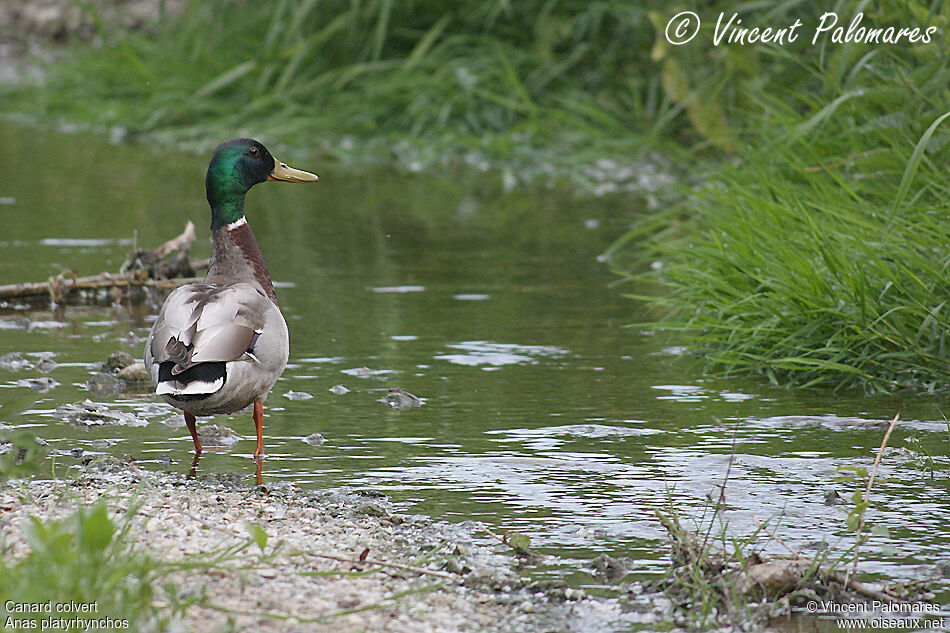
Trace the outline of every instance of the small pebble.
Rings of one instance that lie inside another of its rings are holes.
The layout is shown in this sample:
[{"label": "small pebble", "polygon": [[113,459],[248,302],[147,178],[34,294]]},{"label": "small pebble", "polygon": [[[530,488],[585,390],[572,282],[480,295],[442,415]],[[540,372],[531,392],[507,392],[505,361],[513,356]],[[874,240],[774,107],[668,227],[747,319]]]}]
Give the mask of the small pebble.
[{"label": "small pebble", "polygon": [[137,347],[141,343],[145,341],[145,338],[137,336],[134,331],[130,331],[127,335],[120,340],[124,343],[130,346]]},{"label": "small pebble", "polygon": [[59,417],[71,423],[86,426],[113,425],[123,425],[132,427],[147,426],[148,421],[128,412],[112,410],[103,404],[97,404],[88,399],[80,403],[65,404],[57,408],[56,412]]},{"label": "small pebble", "polygon": [[171,428],[176,429],[185,426],[184,415],[177,413],[161,420],[161,424],[162,423]]},{"label": "small pebble", "polygon": [[132,382],[144,382],[150,380],[144,364],[136,362],[119,370],[116,375],[120,379]]},{"label": "small pebble", "polygon": [[325,443],[325,438],[319,433],[313,433],[302,440],[305,442],[313,446],[320,446]]},{"label": "small pebble", "polygon": [[832,506],[840,504],[844,501],[835,489],[830,489],[825,492],[824,497],[824,505],[828,506]]},{"label": "small pebble", "polygon": [[0,357],[0,369],[17,372],[32,366],[24,357],[22,353],[18,352],[11,352]]},{"label": "small pebble", "polygon": [[384,369],[376,370],[365,366],[361,367],[341,370],[341,373],[360,378],[368,378],[375,377],[385,379],[387,374],[395,372],[394,370]]},{"label": "small pebble", "polygon": [[383,402],[396,410],[405,410],[421,406],[423,402],[420,398],[398,387],[389,389],[388,394],[378,401]]},{"label": "small pebble", "polygon": [[87,390],[97,397],[108,396],[114,395],[120,391],[120,381],[114,374],[98,372],[94,374],[84,385]]},{"label": "small pebble", "polygon": [[29,355],[36,357],[37,359],[33,364],[34,368],[43,373],[49,373],[60,365],[53,359],[57,355],[55,352],[47,351],[45,352],[33,353]]},{"label": "small pebble", "polygon": [[112,353],[105,362],[104,370],[114,373],[116,373],[122,369],[132,365],[136,362],[135,358],[127,352],[119,350]]},{"label": "small pebble", "polygon": [[330,392],[336,395],[342,395],[350,391],[348,388],[341,384],[337,384],[329,389]]},{"label": "small pebble", "polygon": [[213,424],[200,427],[197,432],[198,438],[202,445],[206,446],[225,447],[229,447],[240,441],[240,436],[234,431],[228,427]]},{"label": "small pebble", "polygon": [[314,397],[312,394],[305,392],[300,392],[291,390],[282,395],[291,400],[308,400]]},{"label": "small pebble", "polygon": [[48,377],[43,377],[39,378],[31,378],[23,380],[17,382],[18,385],[28,387],[40,393],[45,393],[50,391],[60,385],[60,383]]}]

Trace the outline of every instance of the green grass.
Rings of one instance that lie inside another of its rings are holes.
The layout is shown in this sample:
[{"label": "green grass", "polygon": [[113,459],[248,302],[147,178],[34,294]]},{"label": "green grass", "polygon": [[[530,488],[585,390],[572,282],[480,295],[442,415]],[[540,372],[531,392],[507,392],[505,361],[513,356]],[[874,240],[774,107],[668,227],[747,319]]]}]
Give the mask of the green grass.
[{"label": "green grass", "polygon": [[218,139],[245,133],[310,149],[324,149],[346,158],[358,155],[422,166],[450,160],[528,163],[561,159],[567,152],[574,159],[638,151],[644,116],[656,116],[670,105],[656,98],[660,78],[635,71],[645,63],[655,35],[644,10],[621,3],[472,0],[464,2],[396,2],[385,0],[315,2],[214,0],[189,3],[182,16],[166,15],[148,29],[134,32],[118,30],[98,21],[101,45],[75,44],[40,83],[0,88],[6,112],[26,112],[42,121],[65,119],[205,147]]},{"label": "green grass", "polygon": [[[162,561],[135,544],[133,519],[140,510],[134,496],[123,511],[104,499],[88,505],[79,504],[74,513],[62,520],[32,516],[22,527],[28,551],[23,555],[6,542],[0,542],[0,621],[10,630],[67,630],[71,631],[106,630],[165,631],[195,603],[219,609],[208,601],[203,590],[184,592],[178,586],[182,573],[230,568],[236,564],[253,566],[271,560],[277,550],[273,547],[265,554],[267,535],[258,525],[248,525],[249,535],[246,540],[198,553],[180,561]],[[34,613],[18,610],[16,606],[28,603],[40,604],[40,610]],[[89,605],[77,609],[74,605]]]},{"label": "green grass", "polygon": [[[99,18],[94,3],[83,2],[84,10],[96,20],[97,44],[73,43],[50,65],[43,80],[0,87],[0,112],[45,123],[64,121],[112,131],[117,137],[156,139],[203,150],[224,138],[246,134],[311,150],[321,149],[346,161],[393,161],[413,169],[461,163],[481,168],[502,167],[517,180],[563,178],[595,192],[598,178],[620,179],[623,169],[592,177],[587,167],[607,159],[635,169],[652,148],[677,157],[684,146],[694,150],[731,148],[735,132],[724,114],[726,107],[744,102],[748,87],[803,76],[792,58],[777,59],[768,52],[698,44],[677,49],[664,45],[664,30],[671,8],[663,2],[458,0],[433,2],[378,0],[353,1],[253,2],[246,0],[192,0],[181,15],[162,14],[157,22],[137,31],[122,30]],[[812,15],[814,10],[783,2],[768,12],[776,20]],[[717,2],[714,6],[738,10],[757,5]]]},{"label": "green grass", "polygon": [[[53,630],[82,630],[90,625],[100,630],[166,630],[169,613],[161,613],[153,604],[158,583],[169,571],[165,566],[131,547],[128,540],[132,510],[116,522],[109,517],[107,505],[103,502],[81,507],[64,521],[33,518],[23,529],[31,551],[25,556],[16,560],[5,548],[0,563],[0,619],[19,621],[11,630],[39,630],[43,620],[54,618]],[[49,603],[50,612],[22,613],[7,609],[12,604]],[[86,611],[57,611],[58,605],[89,605]],[[72,621],[65,626],[60,618]]]},{"label": "green grass", "polygon": [[[945,120],[950,104],[950,68],[945,31],[933,45],[908,49],[847,47],[804,53],[799,60],[810,76],[786,91],[774,85],[750,95],[749,105],[733,116],[744,122],[734,162],[711,174],[702,186],[685,192],[682,203],[635,226],[623,244],[638,243],[639,253],[623,245],[612,251],[615,265],[636,271],[643,261],[661,261],[659,270],[632,273],[658,282],[657,296],[647,299],[667,309],[662,325],[681,332],[709,371],[724,374],[759,373],[778,384],[860,386],[873,392],[905,387],[939,391],[950,385],[948,268],[950,264],[950,186],[945,159],[950,127]],[[886,24],[907,21],[904,7],[927,24],[947,25],[950,11],[946,4],[880,2],[868,7],[874,21]]]}]

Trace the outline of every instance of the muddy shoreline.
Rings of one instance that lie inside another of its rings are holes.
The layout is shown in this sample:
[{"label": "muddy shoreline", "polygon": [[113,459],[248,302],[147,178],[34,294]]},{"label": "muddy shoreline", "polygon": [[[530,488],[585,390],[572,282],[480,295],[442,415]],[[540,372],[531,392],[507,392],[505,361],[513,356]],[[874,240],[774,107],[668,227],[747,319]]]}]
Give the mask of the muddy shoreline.
[{"label": "muddy shoreline", "polygon": [[29,549],[24,531],[30,516],[61,520],[83,505],[105,500],[111,515],[120,516],[133,504],[138,504],[129,536],[134,547],[161,561],[180,561],[218,547],[248,542],[250,525],[259,525],[267,535],[266,562],[253,564],[224,563],[212,569],[177,572],[173,579],[181,593],[196,600],[169,630],[335,631],[490,631],[531,633],[545,631],[602,631],[624,629],[647,614],[631,614],[618,601],[599,599],[555,581],[530,581],[517,573],[523,559],[505,547],[489,548],[475,542],[473,526],[450,524],[396,513],[383,495],[353,491],[303,491],[289,484],[251,486],[235,477],[217,475],[193,478],[141,469],[132,462],[110,457],[92,462],[72,477],[58,480],[7,481],[0,489],[0,542],[5,542],[12,560],[25,555]]}]

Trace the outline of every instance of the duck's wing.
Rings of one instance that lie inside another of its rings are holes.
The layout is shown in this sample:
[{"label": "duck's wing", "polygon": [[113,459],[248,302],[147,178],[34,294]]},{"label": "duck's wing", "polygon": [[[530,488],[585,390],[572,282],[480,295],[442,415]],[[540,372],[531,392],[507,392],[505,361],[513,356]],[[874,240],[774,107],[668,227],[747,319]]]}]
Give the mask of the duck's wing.
[{"label": "duck's wing", "polygon": [[256,360],[253,354],[254,345],[263,330],[267,312],[273,304],[260,289],[250,283],[239,283],[224,285],[198,283],[180,287],[169,295],[155,323],[150,349],[155,363],[174,362],[171,373],[177,375],[200,363],[220,361]]}]

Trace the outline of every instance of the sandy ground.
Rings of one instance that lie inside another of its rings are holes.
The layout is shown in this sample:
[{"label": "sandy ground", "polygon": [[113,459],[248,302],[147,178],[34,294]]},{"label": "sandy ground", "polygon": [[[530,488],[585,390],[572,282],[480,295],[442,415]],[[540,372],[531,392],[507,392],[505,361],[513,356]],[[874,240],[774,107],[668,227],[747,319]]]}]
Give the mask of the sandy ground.
[{"label": "sandy ground", "polygon": [[[251,630],[258,632],[334,631],[440,632],[471,631],[514,632],[567,631],[590,632],[628,629],[634,616],[623,611],[618,602],[593,598],[581,591],[553,583],[531,583],[516,571],[520,559],[504,547],[490,548],[476,544],[470,527],[393,513],[386,498],[354,492],[305,492],[291,486],[253,487],[220,476],[195,479],[143,470],[112,457],[87,467],[77,479],[7,483],[0,490],[0,539],[11,545],[14,558],[28,551],[21,528],[31,515],[47,518],[65,518],[80,504],[106,499],[111,512],[118,517],[133,500],[141,504],[131,536],[136,547],[161,560],[178,561],[215,548],[249,541],[248,524],[258,523],[269,536],[265,553],[277,555],[251,566],[233,562],[203,570],[176,573],[174,580],[184,595],[204,595],[171,630],[180,631]],[[374,570],[366,575],[302,575],[332,571]]]}]

